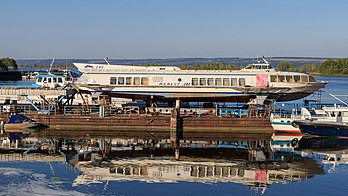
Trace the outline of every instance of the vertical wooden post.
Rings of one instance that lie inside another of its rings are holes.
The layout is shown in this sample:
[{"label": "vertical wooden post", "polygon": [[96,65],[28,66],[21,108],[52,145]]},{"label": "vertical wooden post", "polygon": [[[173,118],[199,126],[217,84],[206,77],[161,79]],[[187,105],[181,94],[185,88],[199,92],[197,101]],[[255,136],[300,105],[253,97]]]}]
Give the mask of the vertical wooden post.
[{"label": "vertical wooden post", "polygon": [[170,137],[171,143],[175,153],[175,159],[178,160],[180,156],[179,157],[179,152],[180,140],[182,137],[183,126],[182,119],[180,116],[180,99],[177,99],[175,108],[171,111],[170,128]]}]

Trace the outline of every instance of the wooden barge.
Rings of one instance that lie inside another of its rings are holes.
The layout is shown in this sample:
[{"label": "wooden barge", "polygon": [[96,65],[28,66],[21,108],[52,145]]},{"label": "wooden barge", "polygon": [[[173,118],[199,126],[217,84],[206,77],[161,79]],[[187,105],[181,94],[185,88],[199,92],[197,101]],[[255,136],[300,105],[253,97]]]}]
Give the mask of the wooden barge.
[{"label": "wooden barge", "polygon": [[[91,116],[63,115],[59,114],[50,116],[33,114],[34,115],[26,115],[39,123],[45,124],[55,129],[82,130],[137,130],[142,131],[146,130],[157,131],[163,131],[170,130],[170,126],[171,116],[166,115],[162,116],[128,115],[122,115],[105,117]],[[255,132],[273,132],[273,129],[268,118],[251,118],[245,117],[241,118],[221,117],[213,115],[206,115],[202,116],[182,116],[182,124],[184,131],[205,132],[244,132],[249,130]],[[2,119],[6,122],[8,116],[2,115]]]}]

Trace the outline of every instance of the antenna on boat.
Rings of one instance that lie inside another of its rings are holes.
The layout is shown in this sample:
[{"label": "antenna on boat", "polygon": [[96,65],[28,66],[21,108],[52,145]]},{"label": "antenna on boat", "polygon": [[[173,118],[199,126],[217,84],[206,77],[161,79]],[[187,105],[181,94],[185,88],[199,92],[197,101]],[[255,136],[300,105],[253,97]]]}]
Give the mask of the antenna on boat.
[{"label": "antenna on boat", "polygon": [[105,61],[109,66],[110,64],[108,61],[108,57],[107,57],[103,59],[105,60]]},{"label": "antenna on boat", "polygon": [[266,57],[262,56],[263,61],[267,64],[271,64],[264,58]]},{"label": "antenna on boat", "polygon": [[52,63],[51,61],[50,67],[48,72],[50,75],[52,67],[55,60],[55,56],[52,60]]}]

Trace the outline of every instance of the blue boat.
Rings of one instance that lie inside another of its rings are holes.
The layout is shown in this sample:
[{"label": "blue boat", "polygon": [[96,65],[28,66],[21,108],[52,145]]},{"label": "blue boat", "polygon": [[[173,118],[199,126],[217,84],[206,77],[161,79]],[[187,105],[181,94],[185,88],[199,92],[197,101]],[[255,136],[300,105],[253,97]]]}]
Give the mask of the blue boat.
[{"label": "blue boat", "polygon": [[331,122],[319,121],[301,120],[297,120],[299,121],[295,121],[295,122],[299,127],[302,133],[307,134],[323,136],[343,137],[348,137],[348,124],[341,122]]}]

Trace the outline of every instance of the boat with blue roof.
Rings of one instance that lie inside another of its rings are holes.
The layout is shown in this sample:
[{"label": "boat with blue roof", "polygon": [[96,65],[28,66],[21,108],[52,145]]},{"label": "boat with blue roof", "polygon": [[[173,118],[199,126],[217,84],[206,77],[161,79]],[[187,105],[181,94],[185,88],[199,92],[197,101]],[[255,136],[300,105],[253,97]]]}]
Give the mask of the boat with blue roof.
[{"label": "boat with blue roof", "polygon": [[48,126],[41,123],[36,122],[35,120],[31,119],[26,116],[22,114],[14,114],[12,115],[11,115],[9,120],[8,123],[5,124],[4,127],[6,131],[11,130],[15,130],[30,129],[34,129],[47,128]]}]

